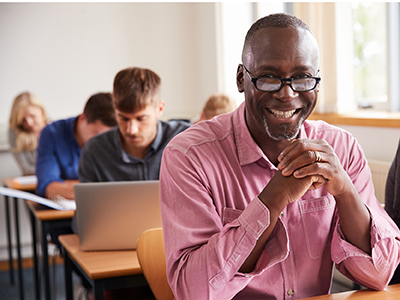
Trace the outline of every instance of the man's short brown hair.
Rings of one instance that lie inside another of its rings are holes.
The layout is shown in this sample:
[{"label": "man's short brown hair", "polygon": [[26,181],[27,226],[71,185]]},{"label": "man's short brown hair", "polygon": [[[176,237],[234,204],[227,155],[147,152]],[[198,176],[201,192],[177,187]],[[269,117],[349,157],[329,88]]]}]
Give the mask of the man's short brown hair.
[{"label": "man's short brown hair", "polygon": [[91,96],[86,103],[83,112],[87,119],[88,123],[93,123],[99,120],[105,125],[109,127],[113,127],[117,125],[115,118],[115,114],[114,112],[111,93],[98,93]]},{"label": "man's short brown hair", "polygon": [[113,99],[115,108],[123,112],[131,113],[144,108],[150,104],[154,104],[157,100],[154,96],[158,94],[160,90],[161,78],[154,72],[148,69],[133,67],[119,71],[115,77],[113,88]]}]

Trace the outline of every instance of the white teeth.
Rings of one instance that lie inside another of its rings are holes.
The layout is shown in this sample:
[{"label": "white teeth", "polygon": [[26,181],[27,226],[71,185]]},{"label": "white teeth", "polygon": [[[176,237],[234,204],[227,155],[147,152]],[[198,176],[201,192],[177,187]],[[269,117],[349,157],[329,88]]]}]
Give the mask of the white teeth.
[{"label": "white teeth", "polygon": [[271,113],[272,112],[277,118],[291,118],[294,114],[296,111],[297,110],[286,111],[282,111],[271,109],[269,109]]}]

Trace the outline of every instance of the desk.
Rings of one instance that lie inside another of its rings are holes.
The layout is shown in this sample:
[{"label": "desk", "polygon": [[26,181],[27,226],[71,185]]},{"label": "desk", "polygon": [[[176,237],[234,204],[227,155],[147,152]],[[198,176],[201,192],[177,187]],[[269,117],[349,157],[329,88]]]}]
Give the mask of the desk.
[{"label": "desk", "polygon": [[[19,219],[18,198],[13,198],[14,200],[15,229],[16,231],[17,253],[18,262],[19,294],[20,299],[23,300],[24,298],[23,280],[22,271],[21,253],[20,242]],[[11,283],[14,284],[13,265],[12,248],[11,237],[10,214],[9,197],[4,195],[5,201],[6,220],[7,234],[8,249],[9,261],[9,268]],[[5,187],[23,191],[32,192],[36,189],[36,184],[16,185],[13,182],[13,178],[6,178],[1,181]]]},{"label": "desk", "polygon": [[72,275],[72,269],[84,276],[93,288],[94,300],[103,300],[104,296],[104,291],[114,289],[127,288],[131,287],[147,285],[138,260],[136,251],[132,250],[120,251],[80,251],[79,236],[76,234],[64,235],[59,236],[59,240],[62,246],[62,250],[64,254],[64,264],[66,291],[66,300],[73,300]]},{"label": "desk", "polygon": [[388,286],[385,290],[381,291],[375,291],[368,289],[358,290],[332,294],[313,297],[307,298],[303,298],[309,300],[343,300],[347,299],[356,300],[396,300],[400,299],[400,284],[395,284],[397,285],[392,285]]},{"label": "desk", "polygon": [[[56,210],[32,201],[27,200],[25,202],[28,208],[31,224],[33,244],[34,264],[35,297],[35,299],[40,300],[40,295],[39,268],[37,245],[38,238],[41,242],[42,260],[42,267],[44,282],[44,291],[46,300],[51,300],[50,283],[49,263],[48,254],[48,249],[47,238],[46,238],[50,228],[62,228],[70,226],[72,218],[76,210]],[[37,224],[39,226],[40,232],[37,231]]]}]

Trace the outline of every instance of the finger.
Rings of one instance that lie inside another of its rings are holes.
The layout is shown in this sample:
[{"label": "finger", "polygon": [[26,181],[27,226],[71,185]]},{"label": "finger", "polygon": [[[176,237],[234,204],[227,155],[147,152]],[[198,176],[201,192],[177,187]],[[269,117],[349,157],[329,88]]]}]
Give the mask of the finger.
[{"label": "finger", "polygon": [[[297,177],[304,172],[304,168],[311,165],[324,162],[322,157],[326,155],[321,151],[312,150],[308,150],[308,151],[303,152],[282,169],[282,175],[287,176],[293,174],[297,171],[298,176],[295,177]],[[310,174],[306,173],[303,177]]]},{"label": "finger", "polygon": [[283,170],[283,175],[286,176],[290,175],[297,169],[315,162],[319,162],[323,160],[323,150],[324,148],[320,140],[310,140],[302,139],[294,142],[283,150],[279,156],[281,160],[278,165],[278,169]]},{"label": "finger", "polygon": [[329,165],[329,164],[321,162],[315,162],[313,163],[308,165],[301,168],[296,169],[293,173],[294,178],[303,178],[307,176],[312,176],[314,175],[319,176],[323,176],[326,180],[328,177],[328,173],[327,173]]},{"label": "finger", "polygon": [[293,142],[282,151],[279,156],[280,162],[277,167],[282,170],[283,169],[292,161],[304,152],[309,150],[316,149],[315,140],[303,139],[298,139]]},{"label": "finger", "polygon": [[319,188],[324,185],[327,181],[323,176],[313,175],[311,181],[312,179],[312,183],[313,182],[310,187],[310,190],[315,190]]},{"label": "finger", "polygon": [[283,162],[282,161],[285,157],[287,154],[288,153],[294,148],[295,148],[295,144],[298,139],[294,139],[290,142],[292,143],[288,146],[279,154],[278,159],[279,162]]}]

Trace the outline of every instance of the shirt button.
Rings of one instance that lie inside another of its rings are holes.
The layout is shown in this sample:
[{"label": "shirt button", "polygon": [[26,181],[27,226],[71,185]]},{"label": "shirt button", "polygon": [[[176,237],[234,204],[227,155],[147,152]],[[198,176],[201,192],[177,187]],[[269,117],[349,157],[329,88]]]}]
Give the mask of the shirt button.
[{"label": "shirt button", "polygon": [[287,292],[287,293],[289,296],[293,296],[294,292],[293,289],[289,289]]},{"label": "shirt button", "polygon": [[284,214],[283,210],[280,214],[280,216],[283,216]]},{"label": "shirt button", "polygon": [[245,277],[248,278],[250,277],[250,275],[246,274],[245,273]]}]

